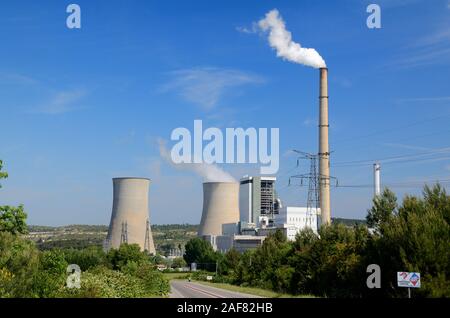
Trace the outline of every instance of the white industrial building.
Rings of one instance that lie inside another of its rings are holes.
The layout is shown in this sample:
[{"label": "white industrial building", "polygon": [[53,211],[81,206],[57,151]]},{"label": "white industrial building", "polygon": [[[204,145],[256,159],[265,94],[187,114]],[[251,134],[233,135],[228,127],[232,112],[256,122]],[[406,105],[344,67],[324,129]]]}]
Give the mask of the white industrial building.
[{"label": "white industrial building", "polygon": [[275,227],[285,229],[286,234],[285,234],[288,240],[295,240],[295,236],[302,230],[308,228],[312,229],[315,234],[318,230],[318,215],[320,215],[320,209],[309,209],[305,207],[291,207],[282,207],[279,214],[275,215],[274,221]]}]

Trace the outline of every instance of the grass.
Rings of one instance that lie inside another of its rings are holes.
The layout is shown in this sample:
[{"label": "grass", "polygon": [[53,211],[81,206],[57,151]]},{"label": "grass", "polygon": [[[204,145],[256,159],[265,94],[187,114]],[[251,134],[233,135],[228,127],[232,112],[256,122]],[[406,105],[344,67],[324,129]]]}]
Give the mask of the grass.
[{"label": "grass", "polygon": [[190,274],[191,273],[174,272],[172,273],[163,273],[163,276],[170,281],[170,280],[179,279],[187,279],[187,278]]},{"label": "grass", "polygon": [[224,283],[214,283],[202,281],[197,281],[195,282],[213,287],[219,288],[236,292],[244,293],[258,296],[268,298],[312,298],[315,296],[309,295],[294,295],[278,293],[273,291],[259,288],[238,286]]}]

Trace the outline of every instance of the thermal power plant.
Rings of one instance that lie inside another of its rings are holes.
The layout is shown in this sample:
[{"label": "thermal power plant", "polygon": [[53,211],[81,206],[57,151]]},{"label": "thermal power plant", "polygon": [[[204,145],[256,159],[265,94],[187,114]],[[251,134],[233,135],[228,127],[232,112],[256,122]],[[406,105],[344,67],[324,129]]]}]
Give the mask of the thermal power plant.
[{"label": "thermal power plant", "polygon": [[381,193],[381,181],[380,172],[381,168],[379,163],[375,163],[374,166],[374,194],[375,196],[379,196]]},{"label": "thermal power plant", "polygon": [[328,101],[328,68],[320,68],[320,85],[319,108],[319,181],[319,196],[321,216],[321,224],[328,225],[326,224],[331,224],[330,189],[330,162],[329,139]]},{"label": "thermal power plant", "polygon": [[107,237],[105,244],[105,249],[114,248],[119,248],[121,244],[125,243],[132,244],[138,244],[142,250],[146,251],[152,254],[156,254],[149,219],[149,193],[150,179],[144,178],[113,178],[113,203],[111,219]]},{"label": "thermal power plant", "polygon": [[239,183],[235,182],[205,182],[203,185],[203,209],[200,226],[198,234],[200,236],[216,236],[222,234],[222,224],[238,223],[239,219]]},{"label": "thermal power plant", "polygon": [[243,223],[254,224],[255,226],[259,226],[262,219],[273,219],[274,215],[278,213],[278,209],[279,203],[278,203],[275,191],[275,187],[276,177],[248,177],[246,176],[240,180],[239,201],[240,221]]}]

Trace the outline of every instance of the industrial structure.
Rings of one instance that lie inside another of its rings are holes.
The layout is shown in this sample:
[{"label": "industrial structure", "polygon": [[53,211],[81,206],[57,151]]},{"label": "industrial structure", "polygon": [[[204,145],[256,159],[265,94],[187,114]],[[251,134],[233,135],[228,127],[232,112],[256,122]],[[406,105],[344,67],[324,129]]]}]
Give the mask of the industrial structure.
[{"label": "industrial structure", "polygon": [[222,235],[222,225],[231,223],[236,224],[239,220],[239,183],[235,182],[205,182],[203,185],[203,208],[200,226],[198,236],[218,235]]},{"label": "industrial structure", "polygon": [[149,202],[149,192],[150,180],[145,178],[113,178],[113,202],[112,213],[107,238],[105,242],[105,249],[115,248],[119,248],[121,244],[125,243],[132,244],[138,244],[142,250],[146,251],[151,254],[156,254],[150,225],[148,204]]},{"label": "industrial structure", "polygon": [[328,68],[320,68],[320,84],[319,107],[319,179],[320,195],[319,195],[321,215],[321,224],[327,225],[331,224],[330,188],[330,161],[329,138],[328,102]]},{"label": "industrial structure", "polygon": [[[267,236],[280,230],[288,240],[294,240],[296,235],[303,229],[309,228],[317,234],[318,228],[318,217],[321,210],[311,207],[283,207],[275,191],[276,177],[246,176],[240,180],[239,184],[227,183],[204,183],[204,206],[199,235],[211,244],[215,250],[225,252],[232,248],[241,252],[261,246]],[[237,211],[237,219],[235,214],[234,219],[230,217],[224,218],[226,211]],[[235,205],[237,192],[239,196],[239,208]],[[226,205],[227,209],[223,210]]]},{"label": "industrial structure", "polygon": [[374,196],[379,196],[381,193],[381,179],[380,172],[381,168],[379,163],[375,163],[374,166]]},{"label": "industrial structure", "polygon": [[275,189],[275,185],[276,177],[250,177],[246,176],[240,180],[239,199],[240,222],[254,225],[255,226],[259,226],[262,221],[272,220],[275,214],[278,214],[279,210],[279,201],[276,196]]}]

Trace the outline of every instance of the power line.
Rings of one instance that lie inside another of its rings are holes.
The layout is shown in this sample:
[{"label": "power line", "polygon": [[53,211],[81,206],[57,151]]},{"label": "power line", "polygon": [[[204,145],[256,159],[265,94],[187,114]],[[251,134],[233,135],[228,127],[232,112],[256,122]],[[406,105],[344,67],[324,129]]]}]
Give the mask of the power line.
[{"label": "power line", "polygon": [[[401,155],[382,158],[374,159],[369,159],[339,162],[333,164],[332,166],[336,166],[357,165],[366,165],[373,164],[373,162],[384,162],[382,163],[397,162],[402,159],[405,161],[412,161],[413,158],[444,153],[450,153],[450,147],[445,147],[447,148],[442,148],[431,151],[406,155]],[[427,158],[430,159],[438,159],[436,158]],[[424,160],[423,158],[420,160]]]},{"label": "power line", "polygon": [[[430,180],[412,181],[399,182],[387,183],[384,184],[385,187],[398,188],[408,188],[423,187],[425,184],[430,183],[434,183],[445,184],[450,183],[450,179],[438,179],[434,180]],[[343,185],[337,185],[336,189],[337,188],[373,188],[373,184],[355,184],[353,185],[349,184],[345,184]]]},{"label": "power line", "polygon": [[361,135],[353,138],[348,138],[339,140],[339,139],[334,141],[334,143],[339,143],[357,140],[359,139],[363,139],[369,137],[380,135],[397,130],[415,126],[421,124],[438,120],[444,118],[450,117],[450,113],[446,115],[442,115],[423,120],[417,121],[412,123],[383,130],[375,131],[371,133],[365,135]]},{"label": "power line", "polygon": [[[423,137],[427,137],[437,135],[441,135],[446,133],[450,133],[450,130],[442,130],[440,131],[436,131],[424,134],[412,136],[407,136],[409,137],[399,139],[395,139],[394,142],[399,142],[416,140],[421,138]],[[357,150],[370,148],[374,147],[374,143],[367,143],[367,142],[363,144],[365,145],[354,146],[356,145],[349,145],[342,147],[338,147],[339,151],[351,148],[352,150],[359,149]]]}]

